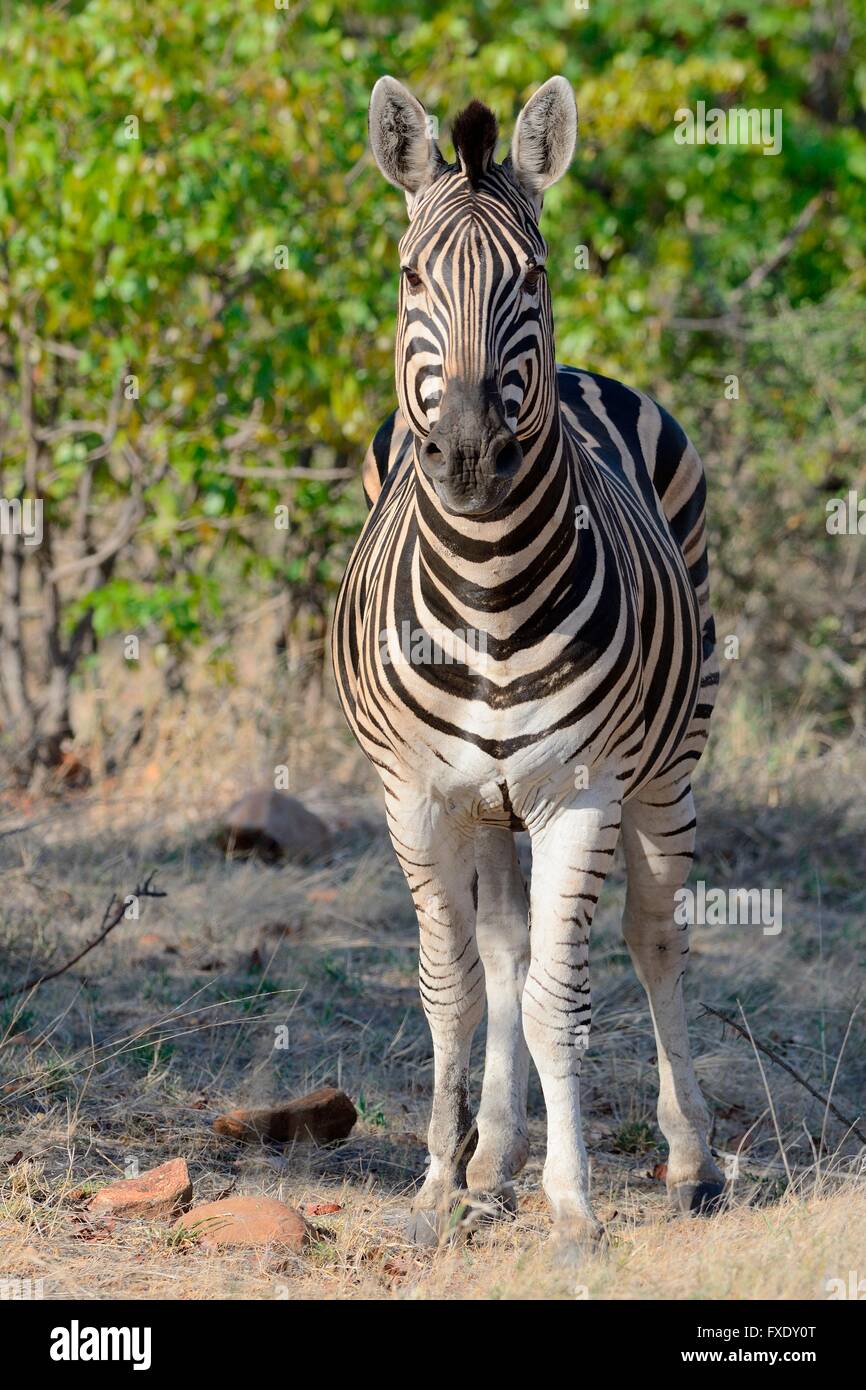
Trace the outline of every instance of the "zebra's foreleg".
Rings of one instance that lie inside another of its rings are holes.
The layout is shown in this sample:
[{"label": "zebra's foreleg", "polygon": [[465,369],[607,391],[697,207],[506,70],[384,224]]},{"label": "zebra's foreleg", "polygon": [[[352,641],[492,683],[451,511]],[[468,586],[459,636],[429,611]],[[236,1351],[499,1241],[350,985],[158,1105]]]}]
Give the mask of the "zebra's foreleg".
[{"label": "zebra's foreleg", "polygon": [[593,1214],[590,1199],[588,1163],[581,1130],[579,1083],[582,1057],[588,1043],[591,1015],[588,953],[590,928],[595,906],[614,853],[620,827],[620,802],[612,785],[556,811],[542,829],[532,835],[533,865],[531,896],[531,960],[523,998],[523,1018],[526,1040],[540,1077],[546,1106],[548,1133],[543,1185],[554,1216],[554,1236],[566,1255],[599,1239],[603,1230]]},{"label": "zebra's foreleg", "polygon": [[488,1015],[485,1065],[481,1101],[477,1118],[478,1144],[467,1170],[467,1183],[470,1194],[507,1209],[515,1207],[512,1179],[525,1164],[529,1151],[526,1110],[529,1056],[522,1025],[521,1002],[529,960],[528,904],[511,830],[481,826],[476,835],[477,900],[476,935],[485,973]]},{"label": "zebra's foreleg", "polygon": [[682,783],[643,790],[640,800],[627,801],[623,811],[623,833],[627,867],[627,895],[622,930],[638,976],[647,993],[656,1037],[660,1083],[658,1110],[659,1125],[668,1142],[667,1187],[672,1202],[684,1211],[712,1211],[719,1203],[725,1179],[713,1159],[707,1140],[710,1119],[696,1079],[690,1052],[682,983],[688,955],[688,925],[675,922],[675,892],[684,885],[691,866],[695,837],[695,812],[691,789]]},{"label": "zebra's foreleg", "polygon": [[432,1036],[434,1059],[434,1091],[428,1137],[430,1160],[426,1179],[413,1204],[409,1235],[419,1243],[435,1243],[447,1227],[455,1193],[465,1186],[465,1170],[473,1135],[469,1098],[469,1065],[472,1038],[484,1008],[484,975],[475,936],[475,906],[473,893],[475,876],[474,834],[454,824],[436,807],[396,822],[389,816],[392,840],[415,902],[420,932],[419,983],[422,1002]]}]

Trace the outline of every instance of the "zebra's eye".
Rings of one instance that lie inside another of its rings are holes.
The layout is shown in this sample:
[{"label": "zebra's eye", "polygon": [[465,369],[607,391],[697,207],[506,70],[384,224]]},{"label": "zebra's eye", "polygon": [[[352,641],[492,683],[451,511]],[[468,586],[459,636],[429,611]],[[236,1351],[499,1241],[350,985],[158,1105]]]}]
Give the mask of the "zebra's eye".
[{"label": "zebra's eye", "polygon": [[412,267],[403,267],[403,274],[410,290],[415,292],[422,288],[423,282],[422,278]]},{"label": "zebra's eye", "polygon": [[531,264],[525,272],[523,280],[523,288],[529,293],[533,293],[537,288],[544,274],[544,266],[537,264]]}]

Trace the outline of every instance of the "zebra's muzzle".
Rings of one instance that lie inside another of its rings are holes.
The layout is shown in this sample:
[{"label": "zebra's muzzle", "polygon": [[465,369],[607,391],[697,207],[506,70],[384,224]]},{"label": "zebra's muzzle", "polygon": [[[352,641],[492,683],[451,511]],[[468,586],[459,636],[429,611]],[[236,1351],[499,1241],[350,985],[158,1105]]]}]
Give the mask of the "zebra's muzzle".
[{"label": "zebra's muzzle", "polygon": [[460,515],[477,515],[492,511],[504,501],[523,460],[522,447],[506,422],[498,388],[491,382],[469,383],[453,379],[446,387],[438,420],[418,449],[419,465],[447,510]]}]

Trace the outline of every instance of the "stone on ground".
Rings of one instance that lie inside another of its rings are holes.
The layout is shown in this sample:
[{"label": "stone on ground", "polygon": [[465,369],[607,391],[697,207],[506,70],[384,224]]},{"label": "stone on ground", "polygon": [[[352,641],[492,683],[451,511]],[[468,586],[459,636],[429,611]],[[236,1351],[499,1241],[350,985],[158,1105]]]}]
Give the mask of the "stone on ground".
[{"label": "stone on ground", "polygon": [[235,1109],[214,1119],[213,1127],[217,1133],[236,1140],[255,1141],[269,1140],[277,1142],[313,1142],[322,1146],[346,1138],[356,1122],[357,1113],[353,1103],[346,1093],[334,1087],[323,1087],[298,1099],[272,1107],[256,1109]]},{"label": "stone on ground", "polygon": [[154,1218],[171,1216],[192,1200],[193,1188],[184,1158],[175,1158],[136,1177],[125,1179],[109,1185],[95,1194],[86,1205],[89,1212],[126,1217],[145,1217]]},{"label": "stone on ground", "polygon": [[174,1230],[189,1230],[205,1249],[215,1249],[231,1247],[263,1248],[300,1253],[309,1239],[309,1228],[301,1214],[278,1200],[262,1196],[233,1196],[224,1199],[195,1206],[176,1220]]},{"label": "stone on ground", "polygon": [[322,820],[308,809],[296,798],[268,787],[248,792],[232,805],[226,814],[218,836],[220,843],[227,853],[241,856],[256,853],[269,860],[285,857],[303,861],[326,854],[330,846],[330,833]]}]

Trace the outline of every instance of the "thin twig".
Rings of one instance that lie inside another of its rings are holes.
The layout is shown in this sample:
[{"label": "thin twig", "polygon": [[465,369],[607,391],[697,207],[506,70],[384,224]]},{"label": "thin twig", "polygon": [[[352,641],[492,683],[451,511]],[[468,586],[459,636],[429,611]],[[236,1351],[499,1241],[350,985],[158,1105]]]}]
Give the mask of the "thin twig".
[{"label": "thin twig", "polygon": [[819,1149],[819,1156],[823,1152],[828,1112],[830,1108],[838,1074],[842,1059],[860,1001],[859,994],[851,1013],[837,1058],[832,1077],[823,1119]]},{"label": "thin twig", "polygon": [[739,999],[738,1006],[742,1017],[746,1035],[752,1046],[765,1091],[772,1120],[789,1187],[792,1185],[792,1176],[783,1143],[775,1108],[766,1075],[751,1029]]},{"label": "thin twig", "polygon": [[703,1008],[709,1013],[719,1018],[752,1043],[778,1065],[786,1071],[797,1081],[816,1099],[828,1108],[862,1143],[866,1144],[866,1136],[849,1117],[842,1113],[829,1097],[823,1095],[777,1052],[765,1044],[755,1039],[750,1033],[727,1014],[701,1001]]},{"label": "thin twig", "polygon": [[789,255],[820,209],[828,199],[827,190],[817,193],[803,208],[795,222],[766,260],[755,266],[746,279],[729,293],[727,307],[723,313],[709,317],[677,317],[666,320],[657,315],[651,322],[662,327],[681,328],[696,331],[706,331],[714,329],[723,332],[738,332],[741,324],[741,303],[749,294],[758,289]]},{"label": "thin twig", "polygon": [[[46,981],[56,978],[67,971],[107,937],[110,932],[116,928],[123,919],[128,905],[128,898],[122,898],[118,904],[116,897],[113,893],[104,912],[99,933],[76,954],[57,969],[35,976],[19,985],[14,987],[0,995],[0,1003],[34,989]],[[163,898],[167,896],[166,892],[156,889],[151,886],[155,871],[152,871],[142,885],[137,887],[131,896],[137,899],[144,898]]]},{"label": "thin twig", "polygon": [[815,216],[827,199],[827,191],[823,190],[814,196],[805,206],[791,228],[771,255],[754,269],[742,283],[734,289],[729,297],[729,304],[737,304],[747,294],[758,288],[778,267],[792,251],[798,240],[811,224]]},{"label": "thin twig", "polygon": [[359,475],[357,469],[345,467],[310,469],[292,467],[276,468],[229,464],[218,470],[226,475],[239,478],[258,479],[275,482],[290,481],[332,482],[355,478]]},{"label": "thin twig", "polygon": [[[158,1029],[171,1020],[176,1022],[235,1004],[242,1004],[258,999],[270,999],[278,995],[301,994],[299,989],[274,990],[264,997],[259,993],[222,1000],[180,1013],[176,1012],[187,1003],[214,986],[215,981],[210,981],[167,1013],[123,1037],[115,1037],[91,1050],[91,1055],[80,1065],[76,1065],[85,1055],[84,1050],[67,1060],[70,1068],[75,1064],[75,1069],[67,1071],[66,1075],[70,1080],[101,1067],[121,1056],[137,1050],[143,1039],[152,1034],[155,1045],[178,1036],[186,1036],[224,1026],[239,1026],[249,1021],[249,1014],[237,1019],[215,1021],[210,1020],[174,1034],[156,1033]],[[13,1090],[9,1103],[40,1087],[40,1080],[27,1073],[12,1078],[6,1085],[6,1089],[17,1086],[20,1081],[28,1083],[17,1091]],[[252,1019],[273,1018],[276,1014],[263,1014]],[[7,1103],[0,1100],[0,1106]]]}]

